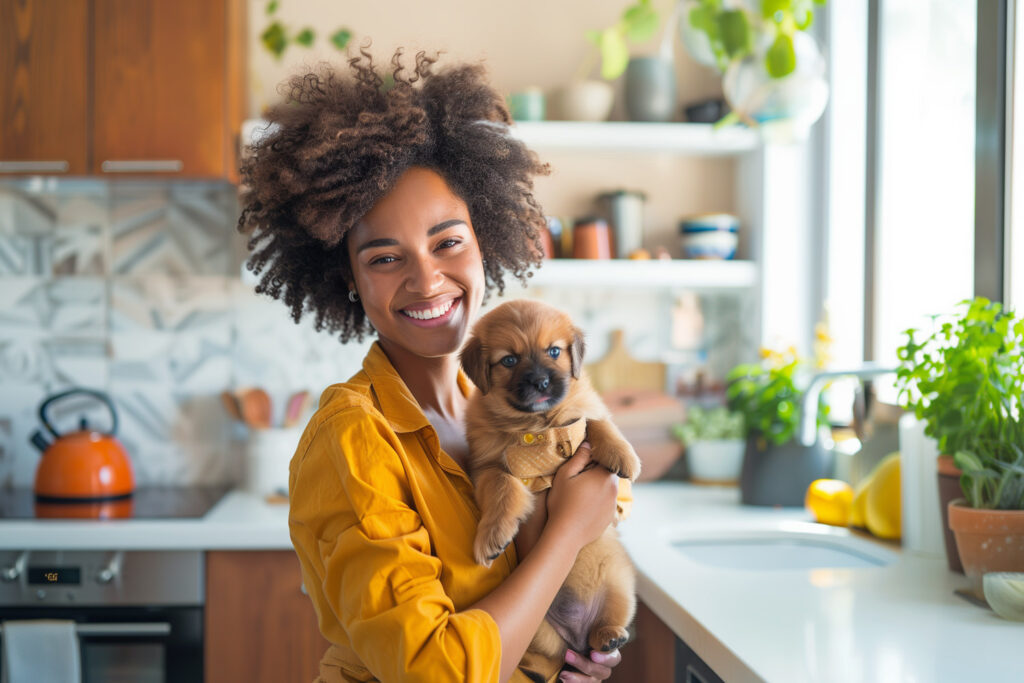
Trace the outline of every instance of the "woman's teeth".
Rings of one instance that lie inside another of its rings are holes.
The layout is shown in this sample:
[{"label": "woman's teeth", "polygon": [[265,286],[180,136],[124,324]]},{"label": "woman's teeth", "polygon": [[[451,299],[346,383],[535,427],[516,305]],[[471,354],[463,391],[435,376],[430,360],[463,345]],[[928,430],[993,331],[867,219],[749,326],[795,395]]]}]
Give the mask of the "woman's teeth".
[{"label": "woman's teeth", "polygon": [[408,310],[401,311],[406,315],[413,318],[423,320],[428,320],[440,317],[448,312],[454,304],[456,300],[451,300],[441,305],[430,309],[414,311]]}]

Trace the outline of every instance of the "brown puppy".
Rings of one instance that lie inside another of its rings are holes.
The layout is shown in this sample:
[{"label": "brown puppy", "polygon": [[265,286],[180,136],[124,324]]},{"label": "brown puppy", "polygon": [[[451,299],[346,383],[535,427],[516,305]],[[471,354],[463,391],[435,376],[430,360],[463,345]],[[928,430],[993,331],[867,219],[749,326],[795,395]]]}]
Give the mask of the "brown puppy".
[{"label": "brown puppy", "polygon": [[[470,454],[469,467],[481,516],[474,547],[476,561],[488,566],[512,540],[534,507],[534,493],[547,487],[558,465],[571,456],[584,437],[591,443],[593,460],[622,477],[634,480],[641,470],[637,454],[609,419],[609,412],[589,383],[582,366],[584,347],[583,335],[563,312],[536,301],[516,300],[503,304],[481,318],[474,326],[473,335],[460,354],[461,365],[479,390],[471,399],[465,417]],[[626,642],[628,625],[635,611],[635,572],[612,526],[598,539],[582,550],[528,649],[561,661],[567,645],[579,652],[612,650]]]}]

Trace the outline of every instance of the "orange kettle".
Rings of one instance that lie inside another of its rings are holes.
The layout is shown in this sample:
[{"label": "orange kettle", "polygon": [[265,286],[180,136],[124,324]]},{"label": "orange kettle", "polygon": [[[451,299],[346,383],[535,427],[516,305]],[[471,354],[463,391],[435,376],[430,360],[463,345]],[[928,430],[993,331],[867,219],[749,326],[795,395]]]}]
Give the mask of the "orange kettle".
[{"label": "orange kettle", "polygon": [[[44,453],[36,472],[34,489],[37,502],[54,503],[92,503],[127,499],[132,495],[135,485],[131,463],[126,451],[115,437],[118,422],[113,403],[105,393],[91,389],[75,388],[49,397],[39,407],[39,416],[43,425],[55,439],[51,444],[39,429],[31,437],[32,443]],[[84,417],[80,418],[80,430],[59,435],[51,422],[49,412],[54,403],[78,395],[90,396],[105,404],[112,418],[108,433],[91,429]]]}]

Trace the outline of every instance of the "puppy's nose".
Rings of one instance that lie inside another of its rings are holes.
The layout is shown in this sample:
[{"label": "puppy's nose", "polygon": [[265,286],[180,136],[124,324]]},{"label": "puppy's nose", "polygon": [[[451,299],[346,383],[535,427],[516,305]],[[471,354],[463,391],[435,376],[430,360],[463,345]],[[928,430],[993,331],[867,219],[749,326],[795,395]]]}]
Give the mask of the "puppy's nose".
[{"label": "puppy's nose", "polygon": [[534,371],[527,374],[524,378],[530,385],[540,391],[546,390],[550,384],[550,375],[544,371]]}]

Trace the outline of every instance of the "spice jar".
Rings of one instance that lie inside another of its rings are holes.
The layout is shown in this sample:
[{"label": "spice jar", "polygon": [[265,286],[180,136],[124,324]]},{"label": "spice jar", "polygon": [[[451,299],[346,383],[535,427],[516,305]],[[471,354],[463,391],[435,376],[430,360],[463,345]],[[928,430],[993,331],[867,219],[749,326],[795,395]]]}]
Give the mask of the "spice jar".
[{"label": "spice jar", "polygon": [[584,259],[610,259],[613,255],[613,241],[611,231],[606,221],[600,218],[588,217],[577,220],[574,225],[573,234],[573,258]]}]

